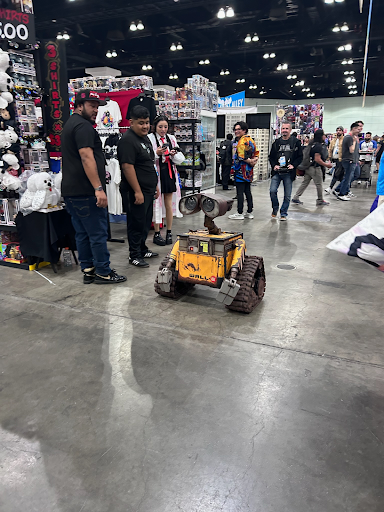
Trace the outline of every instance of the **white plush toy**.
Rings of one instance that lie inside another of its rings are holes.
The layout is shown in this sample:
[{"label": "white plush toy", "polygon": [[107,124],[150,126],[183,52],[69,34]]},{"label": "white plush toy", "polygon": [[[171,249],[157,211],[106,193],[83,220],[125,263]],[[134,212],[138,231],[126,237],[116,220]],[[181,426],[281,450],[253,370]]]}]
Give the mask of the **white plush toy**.
[{"label": "white plush toy", "polygon": [[12,175],[6,171],[0,173],[0,185],[4,188],[5,188],[9,191],[15,191],[20,189],[21,187],[21,181],[19,178]]},{"label": "white plush toy", "polygon": [[61,190],[62,176],[62,172],[60,172],[56,174],[54,178],[54,184],[57,191],[59,195],[59,198],[61,198]]},{"label": "white plush toy", "polygon": [[37,190],[33,197],[32,204],[32,210],[36,211],[47,208],[56,206],[59,200],[59,196],[57,191],[52,182],[51,176],[46,172],[38,172],[34,182],[36,186]]},{"label": "white plush toy", "polygon": [[6,108],[13,100],[13,96],[9,91],[13,88],[14,84],[10,76],[5,72],[11,65],[8,53],[0,49],[0,108]]},{"label": "white plush toy", "polygon": [[2,159],[4,163],[10,167],[15,170],[17,170],[21,167],[20,166],[18,162],[18,158],[13,154],[11,153],[7,153],[2,156]]},{"label": "white plush toy", "polygon": [[17,142],[18,140],[18,136],[13,127],[8,126],[6,130],[3,131],[2,138],[4,138],[5,144],[3,147],[8,148],[13,144]]},{"label": "white plush toy", "polygon": [[37,178],[39,174],[40,173],[34,173],[28,178],[27,183],[27,188],[20,200],[20,208],[25,209],[30,208],[32,205],[33,199],[35,194],[37,190]]}]

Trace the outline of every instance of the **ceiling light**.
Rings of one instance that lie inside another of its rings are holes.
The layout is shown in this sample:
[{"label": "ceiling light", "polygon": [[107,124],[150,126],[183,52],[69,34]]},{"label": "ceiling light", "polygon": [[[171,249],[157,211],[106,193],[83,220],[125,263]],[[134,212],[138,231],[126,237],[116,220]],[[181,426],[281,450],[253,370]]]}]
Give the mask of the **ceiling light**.
[{"label": "ceiling light", "polygon": [[68,40],[70,39],[70,37],[68,33],[66,32],[68,31],[64,31],[63,34],[63,39]]},{"label": "ceiling light", "polygon": [[344,0],[335,0],[336,3],[340,3],[344,2]]},{"label": "ceiling light", "polygon": [[350,44],[346,44],[348,45],[344,45],[346,46],[344,47],[346,51],[348,51],[352,50],[352,45]]},{"label": "ceiling light", "polygon": [[349,93],[351,95],[357,94],[357,90],[350,90]]},{"label": "ceiling light", "polygon": [[141,22],[143,21],[139,21],[137,25],[137,29],[140,30],[144,30],[144,28],[145,28],[143,23]]},{"label": "ceiling light", "polygon": [[176,50],[182,50],[183,48],[183,47],[180,42],[178,43],[176,48],[178,49]]},{"label": "ceiling light", "polygon": [[204,65],[204,61],[202,60],[200,60],[199,63],[199,65]]},{"label": "ceiling light", "polygon": [[226,14],[224,8],[220,8],[217,14],[217,17],[220,19],[222,19],[226,17]]},{"label": "ceiling light", "polygon": [[356,79],[355,78],[351,78],[350,80],[352,83],[356,82]]},{"label": "ceiling light", "polygon": [[221,70],[220,73],[220,75],[224,75],[225,74],[224,70]]},{"label": "ceiling light", "polygon": [[267,92],[262,90],[258,93],[262,95],[266,93]]},{"label": "ceiling light", "polygon": [[106,54],[106,57],[111,58],[112,58],[112,54],[110,50],[108,50]]},{"label": "ceiling light", "polygon": [[348,63],[348,61],[346,60],[344,60],[340,63],[343,65],[347,65]]},{"label": "ceiling light", "polygon": [[63,39],[63,36],[61,32],[58,32],[57,36],[55,37],[59,40]]},{"label": "ceiling light", "polygon": [[339,46],[338,49],[338,51],[344,51],[345,49],[345,47],[343,46]]},{"label": "ceiling light", "polygon": [[135,22],[131,22],[130,26],[130,30],[132,31],[136,31],[137,30],[137,26],[136,26]]},{"label": "ceiling light", "polygon": [[250,89],[257,89],[257,85],[253,84],[254,85],[250,85],[249,88]]},{"label": "ceiling light", "polygon": [[292,75],[288,75],[287,78],[287,79],[291,79],[292,77]]},{"label": "ceiling light", "polygon": [[148,65],[147,68],[147,70],[152,70],[152,66],[150,65]]},{"label": "ceiling light", "polygon": [[229,70],[225,70],[224,74],[227,75],[231,74],[230,73]]},{"label": "ceiling light", "polygon": [[255,42],[259,41],[259,36],[255,33],[252,38],[252,41]]},{"label": "ceiling light", "polygon": [[171,47],[170,48],[171,51],[176,51],[177,49],[176,45],[174,44],[176,43],[172,43]]},{"label": "ceiling light", "polygon": [[348,62],[348,64],[353,64],[353,60],[351,59],[349,59]]},{"label": "ceiling light", "polygon": [[350,81],[353,80],[349,77],[347,78],[346,79],[346,83],[352,82]]},{"label": "ceiling light", "polygon": [[147,66],[145,65],[143,65],[142,68],[142,70],[145,70],[143,71],[147,70]]},{"label": "ceiling light", "polygon": [[205,65],[209,65],[210,64],[210,60],[208,59],[207,58],[204,62]]},{"label": "ceiling light", "polygon": [[252,40],[251,36],[249,35],[251,34],[247,34],[247,35],[244,40],[246,43],[250,43]]},{"label": "ceiling light", "polygon": [[324,0],[325,4],[330,4],[334,3],[334,0]]},{"label": "ceiling light", "polygon": [[227,7],[226,10],[226,16],[229,17],[234,17],[235,14],[233,8],[231,7]]},{"label": "ceiling light", "polygon": [[339,32],[341,30],[338,24],[336,24],[332,29],[333,32]]},{"label": "ceiling light", "polygon": [[292,75],[292,79],[297,79],[297,75]]},{"label": "ceiling light", "polygon": [[117,57],[117,52],[114,50],[113,50],[111,55],[113,56],[111,57]]},{"label": "ceiling light", "polygon": [[275,58],[276,56],[276,54],[274,53],[272,53],[268,56],[271,58]]},{"label": "ceiling light", "polygon": [[269,54],[267,53],[266,52],[263,56],[264,59],[268,59],[269,58]]},{"label": "ceiling light", "polygon": [[349,26],[345,23],[344,23],[341,28],[340,30],[344,32],[349,31]]}]

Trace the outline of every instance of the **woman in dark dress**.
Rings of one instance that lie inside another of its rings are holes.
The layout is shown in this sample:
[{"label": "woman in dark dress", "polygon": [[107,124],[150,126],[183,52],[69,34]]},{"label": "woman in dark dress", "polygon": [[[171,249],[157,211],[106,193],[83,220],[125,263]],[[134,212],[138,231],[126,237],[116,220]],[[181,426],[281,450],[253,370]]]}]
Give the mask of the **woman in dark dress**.
[{"label": "woman in dark dress", "polygon": [[[178,177],[177,170],[174,159],[179,161],[184,159],[177,145],[176,138],[172,135],[168,134],[168,119],[165,115],[160,115],[155,118],[153,126],[153,133],[149,134],[156,156],[156,166],[159,177],[159,186],[161,194],[158,200],[159,204],[154,207],[154,220],[155,232],[153,240],[155,244],[163,246],[173,243],[172,238],[172,230],[173,214],[177,215],[178,209],[177,202],[175,193],[180,190],[178,186]],[[160,229],[162,207],[164,203],[167,230],[165,239],[161,236]]]}]

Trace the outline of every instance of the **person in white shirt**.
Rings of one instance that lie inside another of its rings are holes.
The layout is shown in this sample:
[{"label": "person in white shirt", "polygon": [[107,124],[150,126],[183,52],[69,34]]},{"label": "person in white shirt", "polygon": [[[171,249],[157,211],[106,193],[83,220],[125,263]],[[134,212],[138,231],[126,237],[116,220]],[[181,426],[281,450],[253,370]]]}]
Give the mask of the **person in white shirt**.
[{"label": "person in white shirt", "polygon": [[[181,197],[179,178],[176,165],[185,160],[178,146],[176,139],[173,135],[168,134],[168,119],[165,115],[160,115],[155,118],[153,125],[153,133],[148,135],[153,147],[155,154],[155,163],[159,179],[159,184],[160,194],[154,205],[154,220],[155,232],[153,242],[160,246],[172,244],[172,224],[174,215],[181,217],[178,207],[179,200]],[[160,230],[160,224],[163,220],[164,214],[164,210],[163,205],[165,205],[165,214],[167,231],[165,240],[161,235]]]}]

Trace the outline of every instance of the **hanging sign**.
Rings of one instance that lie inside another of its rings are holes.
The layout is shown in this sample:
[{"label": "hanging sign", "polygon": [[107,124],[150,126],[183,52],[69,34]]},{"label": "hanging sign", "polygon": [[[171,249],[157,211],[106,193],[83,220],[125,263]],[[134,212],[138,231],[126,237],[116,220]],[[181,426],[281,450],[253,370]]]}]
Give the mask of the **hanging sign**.
[{"label": "hanging sign", "polygon": [[220,97],[218,103],[219,108],[225,108],[244,107],[245,105],[245,91],[244,91],[225,97]]},{"label": "hanging sign", "polygon": [[45,95],[43,100],[44,104],[44,120],[47,134],[50,140],[49,147],[50,152],[61,152],[61,136],[63,127],[69,116],[69,101],[67,89],[67,85],[68,81],[67,76],[65,52],[65,43],[61,41],[46,41],[41,48],[43,53],[41,61],[42,67],[42,76]]},{"label": "hanging sign", "polygon": [[36,44],[34,14],[32,0],[13,0],[10,4],[12,8],[0,7],[0,40],[27,44]]}]

